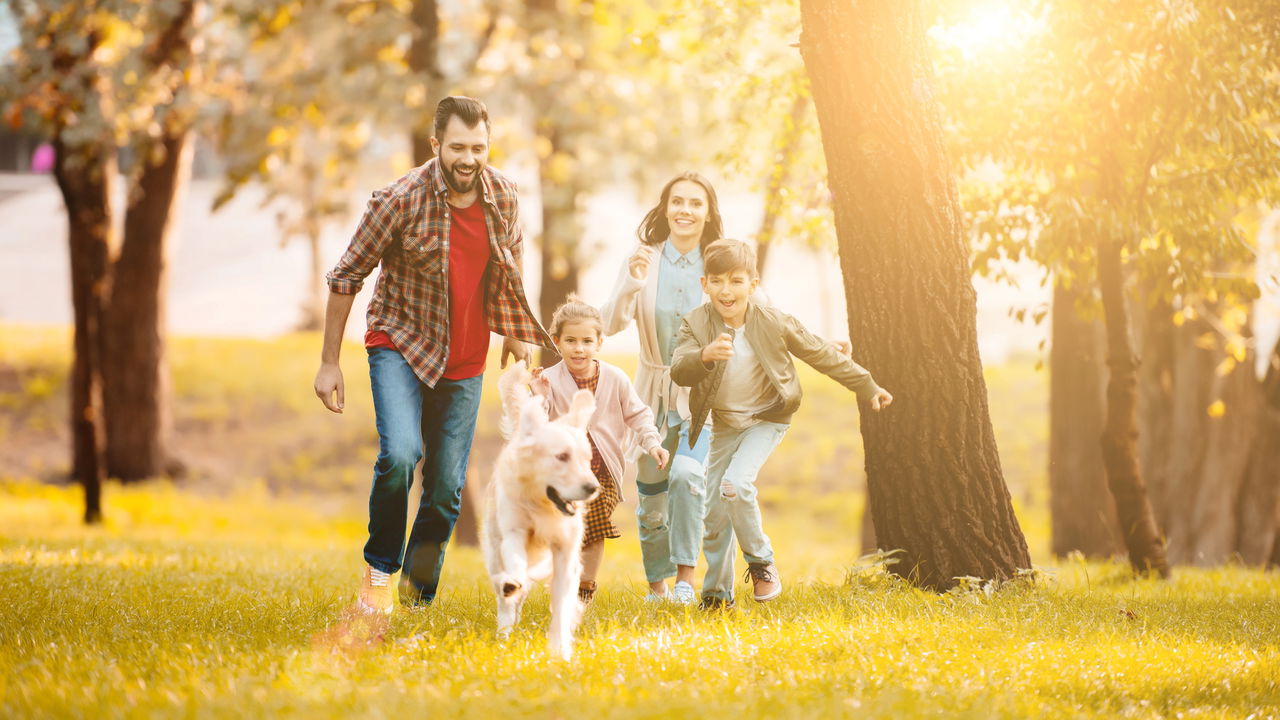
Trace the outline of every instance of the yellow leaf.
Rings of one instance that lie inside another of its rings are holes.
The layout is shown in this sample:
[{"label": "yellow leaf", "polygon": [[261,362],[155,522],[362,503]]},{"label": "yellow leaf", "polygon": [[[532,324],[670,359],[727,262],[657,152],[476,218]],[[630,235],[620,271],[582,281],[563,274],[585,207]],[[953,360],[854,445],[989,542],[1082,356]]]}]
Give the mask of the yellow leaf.
[{"label": "yellow leaf", "polygon": [[1186,321],[1186,317],[1183,311],[1179,310],[1174,313],[1172,317],[1173,324],[1179,327],[1183,325]]},{"label": "yellow leaf", "polygon": [[267,137],[267,144],[272,147],[284,144],[288,139],[288,133],[283,127],[274,127],[269,133]]},{"label": "yellow leaf", "polygon": [[1208,407],[1207,412],[1210,417],[1215,418],[1220,418],[1224,416],[1225,412],[1225,403],[1221,400],[1217,400]]}]

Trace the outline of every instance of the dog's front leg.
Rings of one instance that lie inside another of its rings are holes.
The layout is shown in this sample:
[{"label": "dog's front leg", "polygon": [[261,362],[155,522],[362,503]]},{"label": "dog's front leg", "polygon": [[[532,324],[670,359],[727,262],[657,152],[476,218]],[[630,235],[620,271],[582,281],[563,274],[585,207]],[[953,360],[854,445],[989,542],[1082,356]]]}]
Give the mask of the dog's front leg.
[{"label": "dog's front leg", "polygon": [[497,634],[500,639],[506,640],[510,635],[514,626],[519,620],[523,603],[527,595],[528,591],[527,586],[519,589],[509,595],[499,595],[497,601],[498,605],[497,612]]},{"label": "dog's front leg", "polygon": [[548,649],[551,654],[557,655],[567,661],[572,659],[573,634],[578,624],[580,607],[577,598],[577,587],[581,574],[581,565],[578,549],[580,541],[567,547],[561,546],[552,548],[553,564],[553,575],[551,583],[551,620],[548,632]]},{"label": "dog's front leg", "polygon": [[509,597],[528,587],[528,559],[526,543],[526,537],[527,531],[513,530],[504,532],[501,542],[502,568],[503,572],[493,577],[496,591],[502,596]]}]

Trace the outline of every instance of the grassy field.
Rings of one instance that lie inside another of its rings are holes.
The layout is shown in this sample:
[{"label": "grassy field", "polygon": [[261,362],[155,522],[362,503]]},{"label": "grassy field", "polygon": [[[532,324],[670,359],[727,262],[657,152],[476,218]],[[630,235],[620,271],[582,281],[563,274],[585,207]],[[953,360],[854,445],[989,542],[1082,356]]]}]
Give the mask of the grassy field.
[{"label": "grassy field", "polygon": [[[793,429],[762,475],[761,499],[788,590],[765,607],[746,599],[728,615],[644,604],[633,513],[627,503],[614,515],[625,537],[608,545],[600,593],[586,615],[574,664],[554,662],[544,651],[548,596],[538,589],[512,641],[494,640],[494,610],[477,549],[452,546],[438,603],[426,612],[399,612],[381,626],[348,613],[361,563],[368,475],[376,444],[362,352],[346,349],[347,413],[338,417],[322,411],[310,391],[318,338],[306,334],[269,341],[179,338],[172,343],[176,447],[189,469],[178,481],[105,489],[105,524],[89,529],[80,524],[80,491],[66,485],[66,330],[0,327],[0,717],[278,716],[609,717],[1280,717],[1280,577],[1248,569],[1178,570],[1170,583],[1134,579],[1125,566],[1047,556],[1045,378],[1029,359],[987,370],[993,420],[1008,482],[1038,570],[1036,578],[997,589],[970,586],[941,596],[908,588],[858,553],[863,477],[856,408],[840,387],[801,368],[807,396]],[[477,442],[477,477],[485,478],[498,410],[489,382]]]},{"label": "grassy field", "polygon": [[[213,498],[163,486],[115,491],[111,524],[99,529],[78,524],[78,493],[45,485],[7,484],[0,491],[0,717],[279,716],[320,717],[835,717],[1263,718],[1280,716],[1280,585],[1274,575],[1236,568],[1179,571],[1172,582],[1134,580],[1123,566],[1072,562],[993,592],[975,587],[938,596],[906,587],[873,563],[858,566],[842,544],[807,542],[805,563],[784,564],[789,587],[781,599],[763,607],[745,599],[731,615],[646,605],[631,569],[639,562],[633,541],[611,543],[600,595],[586,615],[574,664],[552,661],[543,648],[548,596],[535,591],[522,625],[507,644],[494,640],[494,608],[475,549],[452,549],[440,601],[426,612],[397,612],[386,626],[372,626],[349,617],[363,518],[249,493]],[[800,526],[786,526],[778,534],[794,540]]]}]

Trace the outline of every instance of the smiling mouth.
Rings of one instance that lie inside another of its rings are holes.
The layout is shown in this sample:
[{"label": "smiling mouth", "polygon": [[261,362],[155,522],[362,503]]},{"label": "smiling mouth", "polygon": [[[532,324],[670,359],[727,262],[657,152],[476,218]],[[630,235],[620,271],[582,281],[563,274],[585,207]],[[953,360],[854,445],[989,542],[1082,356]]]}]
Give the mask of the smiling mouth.
[{"label": "smiling mouth", "polygon": [[564,500],[553,487],[548,486],[546,490],[546,495],[560,512],[566,516],[571,517],[576,514],[576,506]]}]

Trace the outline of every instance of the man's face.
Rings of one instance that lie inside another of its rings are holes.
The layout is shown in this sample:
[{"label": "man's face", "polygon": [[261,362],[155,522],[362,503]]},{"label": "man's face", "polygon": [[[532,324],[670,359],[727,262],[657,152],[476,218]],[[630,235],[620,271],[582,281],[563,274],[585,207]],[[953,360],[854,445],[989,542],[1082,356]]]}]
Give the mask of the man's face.
[{"label": "man's face", "polygon": [[433,137],[431,141],[433,150],[437,153],[446,183],[453,192],[461,194],[469,193],[474,190],[480,173],[486,164],[489,151],[489,134],[485,123],[481,121],[474,127],[467,127],[459,117],[453,115],[446,126],[442,138]]},{"label": "man's face", "polygon": [[758,278],[753,278],[746,270],[738,269],[727,273],[704,276],[701,280],[703,289],[726,324],[732,327],[740,327],[745,320],[745,315],[749,298],[759,284]]}]

